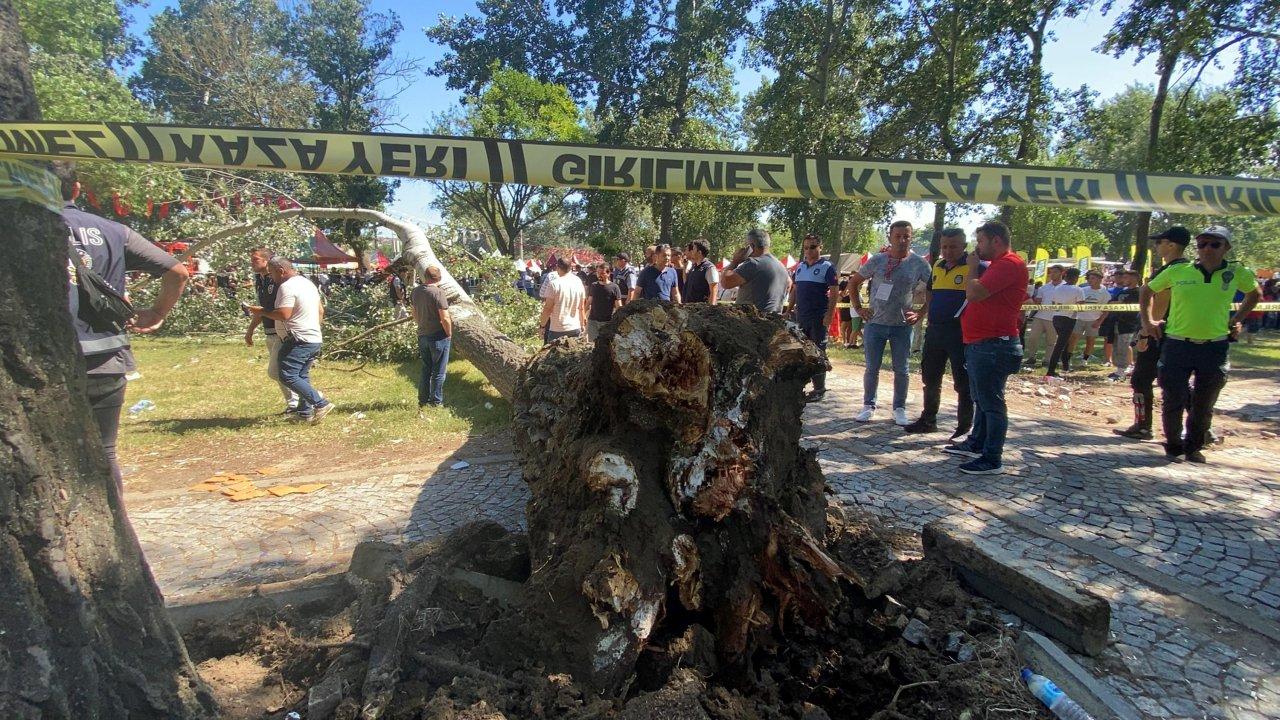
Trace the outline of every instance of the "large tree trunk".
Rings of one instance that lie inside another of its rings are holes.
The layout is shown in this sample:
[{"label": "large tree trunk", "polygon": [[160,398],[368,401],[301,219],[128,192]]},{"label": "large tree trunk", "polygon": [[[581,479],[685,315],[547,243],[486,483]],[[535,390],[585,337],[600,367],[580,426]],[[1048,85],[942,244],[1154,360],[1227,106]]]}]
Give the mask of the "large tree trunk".
[{"label": "large tree trunk", "polygon": [[[56,213],[22,202],[0,200],[0,246],[6,261],[0,265],[0,348],[3,354],[0,382],[0,578],[0,718],[184,718],[213,716],[213,705],[169,619],[126,516],[85,398],[83,358],[79,357],[67,307],[66,227]],[[8,0],[0,0],[0,120],[39,120],[16,13]]]},{"label": "large tree trunk", "polygon": [[301,213],[308,218],[327,218],[356,217],[380,224],[390,229],[400,237],[404,249],[402,257],[422,274],[430,266],[440,267],[442,274],[441,286],[450,300],[450,313],[454,328],[453,341],[458,350],[484,375],[503,397],[512,399],[518,372],[528,358],[524,349],[490,323],[483,313],[436,255],[424,231],[416,225],[398,220],[378,211],[363,209],[335,208],[304,208]]},{"label": "large tree trunk", "polygon": [[[1172,75],[1177,66],[1180,52],[1176,46],[1163,51],[1158,62],[1159,78],[1149,120],[1149,130],[1145,168],[1148,172],[1154,170],[1159,144],[1159,133]],[[1152,212],[1143,210],[1136,215],[1134,242],[1135,252],[1131,268],[1141,273],[1145,279],[1147,273],[1149,236]]]},{"label": "large tree trunk", "polygon": [[[532,572],[521,613],[494,626],[492,656],[538,657],[605,692],[618,692],[634,674],[644,651],[692,636],[711,637],[721,670],[745,669],[753,652],[796,625],[822,630],[840,592],[836,579],[853,575],[825,553],[824,481],[812,453],[799,447],[801,389],[826,363],[819,350],[776,317],[765,317],[741,306],[674,306],[644,300],[626,306],[593,346],[584,342],[557,342],[537,355],[517,385],[514,422],[524,478],[533,494],[528,509]],[[511,643],[532,642],[526,653],[511,651]]]}]

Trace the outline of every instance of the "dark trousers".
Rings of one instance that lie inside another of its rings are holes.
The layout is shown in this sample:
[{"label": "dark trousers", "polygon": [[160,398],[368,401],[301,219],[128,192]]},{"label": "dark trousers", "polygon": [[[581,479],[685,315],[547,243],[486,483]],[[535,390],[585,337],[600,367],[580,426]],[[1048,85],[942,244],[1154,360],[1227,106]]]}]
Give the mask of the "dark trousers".
[{"label": "dark trousers", "polygon": [[957,393],[958,411],[957,415],[959,428],[966,430],[972,426],[973,408],[969,377],[965,363],[965,349],[960,322],[956,321],[929,322],[926,330],[921,359],[921,372],[924,390],[922,420],[936,424],[941,398],[942,382],[948,362],[950,363],[954,389]]},{"label": "dark trousers", "polygon": [[422,367],[418,391],[418,406],[430,404],[439,405],[443,404],[443,388],[451,347],[451,338],[441,332],[435,335],[418,335],[418,344]]},{"label": "dark trousers", "polygon": [[[827,342],[827,326],[825,322],[825,313],[814,315],[802,315],[797,313],[796,321],[803,334],[817,345],[823,352],[825,357]],[[814,375],[813,384],[815,392],[825,392],[825,384],[826,372],[824,371]]]},{"label": "dark trousers", "polygon": [[118,462],[116,450],[121,413],[124,401],[126,384],[125,376],[121,374],[86,375],[86,388],[88,400],[100,433],[105,458],[108,462],[113,479],[122,498],[123,494],[122,473]]},{"label": "dark trousers", "polygon": [[983,458],[998,465],[1002,463],[1002,453],[1008,429],[1008,418],[1005,390],[1008,376],[1017,372],[1021,366],[1023,356],[1022,347],[1017,337],[1005,339],[996,339],[965,345],[965,364],[968,370],[972,395],[976,408],[972,432],[966,443],[976,452],[980,452]]},{"label": "dark trousers", "polygon": [[1063,371],[1070,371],[1070,351],[1069,347],[1071,338],[1075,325],[1074,317],[1059,316],[1053,317],[1053,324],[1057,337],[1048,364],[1047,374],[1052,375],[1057,372],[1057,366],[1060,361]]},{"label": "dark trousers", "polygon": [[310,370],[322,347],[322,343],[301,343],[290,340],[286,340],[282,343],[279,362],[281,381],[299,396],[298,414],[304,417],[310,416],[315,408],[328,404],[310,382]]},{"label": "dark trousers", "polygon": [[[1133,371],[1129,381],[1133,391],[1134,425],[1151,432],[1153,424],[1153,406],[1154,398],[1153,387],[1158,375],[1159,362],[1161,354],[1161,343],[1153,338],[1147,338],[1147,349],[1141,351],[1135,346]],[[1117,348],[1117,353],[1122,349]]]},{"label": "dark trousers", "polygon": [[[1211,425],[1214,406],[1227,378],[1229,344],[1226,340],[1200,344],[1167,338],[1162,347],[1159,370],[1159,380],[1163,400],[1162,417],[1167,453],[1174,454],[1198,451],[1203,448]],[[1194,393],[1191,388],[1192,375],[1195,379]],[[1183,436],[1185,414],[1185,442]]]},{"label": "dark trousers", "polygon": [[575,338],[581,336],[582,332],[581,329],[566,331],[554,331],[550,330],[548,325],[544,339],[544,345],[549,344],[555,340],[561,338]]}]

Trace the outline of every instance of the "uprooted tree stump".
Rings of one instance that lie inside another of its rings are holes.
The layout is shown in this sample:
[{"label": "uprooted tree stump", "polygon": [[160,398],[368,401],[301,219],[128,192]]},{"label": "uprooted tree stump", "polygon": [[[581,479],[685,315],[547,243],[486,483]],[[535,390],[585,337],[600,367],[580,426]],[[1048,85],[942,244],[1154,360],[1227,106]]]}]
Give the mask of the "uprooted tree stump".
[{"label": "uprooted tree stump", "polygon": [[[607,693],[625,688],[646,647],[684,636],[713,636],[716,659],[724,671],[744,668],[752,652],[793,622],[822,629],[838,592],[837,579],[852,575],[823,550],[826,500],[814,453],[800,448],[802,387],[827,364],[820,351],[777,317],[767,317],[743,306],[676,306],[639,301],[624,308],[593,345],[580,341],[553,343],[535,356],[517,383],[514,422],[523,475],[532,492],[528,513],[532,574],[521,613],[497,625],[491,634],[509,656],[511,641],[528,641],[527,653]],[[511,632],[516,626],[538,628],[535,634]]]},{"label": "uprooted tree stump", "polygon": [[531,490],[527,537],[490,523],[470,523],[452,534],[405,548],[366,542],[357,549],[347,579],[354,600],[342,612],[351,638],[310,652],[331,653],[303,680],[307,697],[293,706],[311,720],[397,718],[568,718],[572,720],[779,717],[865,717],[881,720],[946,717],[997,705],[1029,710],[1029,701],[1017,693],[1012,645],[992,615],[974,606],[944,570],[926,562],[912,565],[894,560],[884,529],[827,504],[825,484],[813,452],[800,446],[802,387],[827,364],[818,349],[779,318],[739,307],[665,304],[641,300],[624,308],[594,343],[560,340],[537,352],[515,382],[514,423],[523,476]]}]

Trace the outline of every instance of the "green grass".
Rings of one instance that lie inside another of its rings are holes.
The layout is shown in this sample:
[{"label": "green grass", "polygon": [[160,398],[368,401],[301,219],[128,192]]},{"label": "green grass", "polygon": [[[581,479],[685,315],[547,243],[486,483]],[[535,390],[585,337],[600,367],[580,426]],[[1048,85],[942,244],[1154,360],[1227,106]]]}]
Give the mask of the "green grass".
[{"label": "green grass", "polygon": [[1230,357],[1233,368],[1246,369],[1267,369],[1280,370],[1280,332],[1271,330],[1257,334],[1252,344],[1241,341],[1232,345],[1230,352]]},{"label": "green grass", "polygon": [[[476,434],[508,424],[510,407],[471,364],[455,356],[448,365],[444,408],[425,408],[425,417],[418,420],[416,387],[420,362],[370,362],[357,371],[358,363],[351,361],[323,362],[312,370],[312,381],[337,407],[323,422],[314,426],[290,421],[278,415],[284,406],[276,384],[266,377],[267,349],[260,339],[251,349],[238,340],[219,338],[133,338],[133,348],[142,377],[129,383],[122,432],[130,452],[166,451],[193,443],[262,444],[279,447],[325,443],[337,450],[363,448],[448,434]],[[145,397],[157,406],[130,419],[126,409]]]}]

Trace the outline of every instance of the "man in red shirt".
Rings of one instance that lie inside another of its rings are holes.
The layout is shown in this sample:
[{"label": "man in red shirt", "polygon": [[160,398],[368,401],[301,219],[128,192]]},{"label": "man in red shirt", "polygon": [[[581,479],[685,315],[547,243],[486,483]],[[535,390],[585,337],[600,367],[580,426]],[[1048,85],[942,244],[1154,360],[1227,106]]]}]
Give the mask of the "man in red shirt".
[{"label": "man in red shirt", "polygon": [[943,447],[944,452],[972,458],[958,469],[967,474],[1003,474],[1002,453],[1008,425],[1005,389],[1008,376],[1017,372],[1021,365],[1023,353],[1019,338],[1020,309],[1026,297],[1027,269],[1025,262],[1012,251],[1008,228],[1000,222],[987,222],[976,230],[977,250],[968,255],[969,274],[966,284],[966,305],[961,314],[962,333],[965,346],[965,363],[976,408],[972,432],[967,439]]}]

